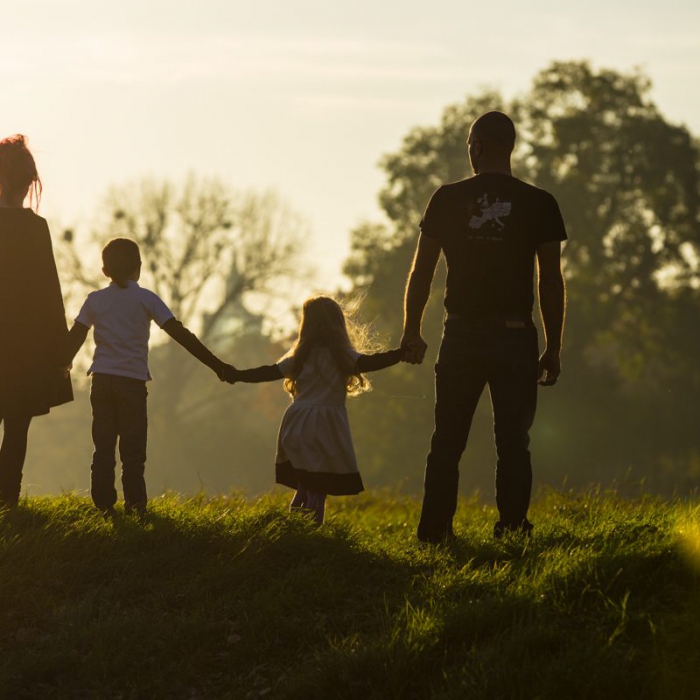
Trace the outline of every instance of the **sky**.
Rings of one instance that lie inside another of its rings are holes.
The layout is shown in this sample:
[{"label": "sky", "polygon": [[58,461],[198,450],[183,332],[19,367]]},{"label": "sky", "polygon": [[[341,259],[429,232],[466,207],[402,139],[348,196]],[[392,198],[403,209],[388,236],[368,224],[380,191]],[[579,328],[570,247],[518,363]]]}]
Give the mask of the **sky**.
[{"label": "sky", "polygon": [[481,3],[447,0],[418,3],[405,0],[336,2],[304,0],[201,0],[194,2],[151,0],[41,0],[11,4],[4,0],[2,10],[3,39],[0,46],[0,136],[24,132],[30,139],[45,187],[41,213],[55,226],[79,226],[93,219],[108,186],[151,176],[178,179],[190,172],[221,177],[235,187],[276,188],[309,222],[313,233],[307,253],[320,269],[315,285],[335,286],[348,248],[350,230],[362,220],[380,218],[376,196],[384,180],[377,164],[382,154],[396,150],[410,127],[436,123],[444,107],[488,85],[511,97],[526,90],[536,72],[553,60],[588,59],[596,66],[628,71],[640,66],[653,80],[652,96],[667,117],[700,133],[700,7],[695,1],[589,0],[585,3],[540,0]]}]

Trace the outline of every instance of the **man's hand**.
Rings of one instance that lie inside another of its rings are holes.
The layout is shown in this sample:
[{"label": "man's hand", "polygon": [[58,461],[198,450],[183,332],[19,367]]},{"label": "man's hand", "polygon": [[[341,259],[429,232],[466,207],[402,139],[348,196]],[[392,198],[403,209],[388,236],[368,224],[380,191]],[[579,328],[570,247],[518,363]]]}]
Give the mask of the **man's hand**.
[{"label": "man's hand", "polygon": [[427,348],[427,345],[420,334],[404,334],[401,340],[400,347],[406,352],[402,361],[412,364],[420,364],[423,362]]},{"label": "man's hand", "polygon": [[73,365],[71,362],[68,366],[64,367],[61,368],[62,377],[65,378],[69,378]]},{"label": "man's hand", "polygon": [[538,384],[542,386],[553,386],[557,381],[561,372],[561,366],[560,353],[558,352],[545,350],[539,360],[538,375]]}]

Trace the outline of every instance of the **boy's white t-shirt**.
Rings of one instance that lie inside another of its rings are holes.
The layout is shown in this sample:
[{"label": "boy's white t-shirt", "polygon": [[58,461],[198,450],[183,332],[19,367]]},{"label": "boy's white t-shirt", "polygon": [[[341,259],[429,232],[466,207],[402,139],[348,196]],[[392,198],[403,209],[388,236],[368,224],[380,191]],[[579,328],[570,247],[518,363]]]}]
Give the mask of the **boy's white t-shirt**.
[{"label": "boy's white t-shirt", "polygon": [[89,328],[93,326],[96,346],[93,362],[87,374],[100,373],[129,377],[145,381],[152,379],[148,366],[148,346],[150,334],[150,322],[154,321],[161,327],[174,316],[168,307],[155,293],[139,286],[137,282],[129,280],[125,289],[113,282],[106,288],[90,293],[75,320]]}]

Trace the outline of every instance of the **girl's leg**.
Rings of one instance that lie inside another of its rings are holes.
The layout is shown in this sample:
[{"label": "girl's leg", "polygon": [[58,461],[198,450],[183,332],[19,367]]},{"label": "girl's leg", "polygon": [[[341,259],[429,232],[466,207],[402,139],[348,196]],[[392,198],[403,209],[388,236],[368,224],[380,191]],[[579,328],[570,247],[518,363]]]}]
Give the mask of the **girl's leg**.
[{"label": "girl's leg", "polygon": [[4,435],[0,452],[0,505],[17,506],[21,490],[22,471],[26,455],[28,432],[32,416],[5,416],[4,421]]},{"label": "girl's leg", "polygon": [[324,523],[326,494],[312,492],[308,492],[308,498],[307,507],[312,511],[314,520],[319,525]]},{"label": "girl's leg", "polygon": [[308,493],[304,488],[299,487],[296,492],[290,504],[290,511],[304,509],[308,507]]}]

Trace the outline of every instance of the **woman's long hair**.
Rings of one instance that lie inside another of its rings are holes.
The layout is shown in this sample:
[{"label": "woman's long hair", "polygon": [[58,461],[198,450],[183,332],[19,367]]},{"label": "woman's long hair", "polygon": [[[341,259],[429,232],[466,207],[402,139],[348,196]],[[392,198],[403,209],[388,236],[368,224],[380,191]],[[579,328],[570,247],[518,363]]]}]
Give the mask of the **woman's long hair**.
[{"label": "woman's long hair", "polygon": [[347,319],[342,307],[337,301],[327,296],[317,295],[307,299],[303,305],[298,337],[287,356],[294,358],[290,377],[285,380],[284,389],[294,397],[297,390],[297,379],[311,354],[319,348],[327,348],[344,381],[347,393],[352,396],[357,395],[371,388],[369,380],[357,371],[356,361],[351,351],[367,351],[368,327],[354,323],[351,319]]},{"label": "woman's long hair", "polygon": [[42,186],[33,156],[27,146],[27,140],[24,135],[19,134],[0,140],[0,193],[21,193],[29,189],[30,206],[38,212],[42,191]]}]

